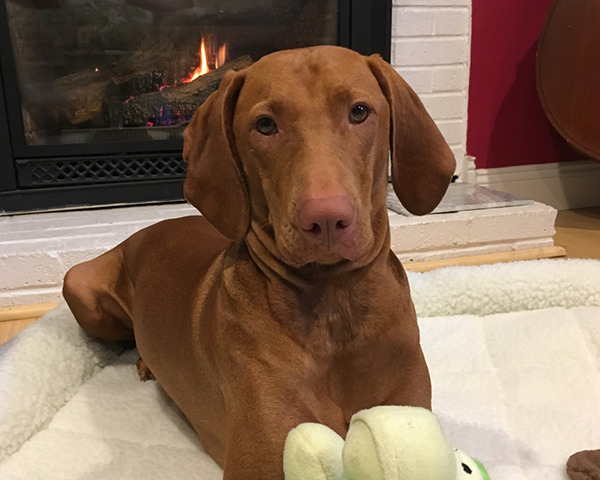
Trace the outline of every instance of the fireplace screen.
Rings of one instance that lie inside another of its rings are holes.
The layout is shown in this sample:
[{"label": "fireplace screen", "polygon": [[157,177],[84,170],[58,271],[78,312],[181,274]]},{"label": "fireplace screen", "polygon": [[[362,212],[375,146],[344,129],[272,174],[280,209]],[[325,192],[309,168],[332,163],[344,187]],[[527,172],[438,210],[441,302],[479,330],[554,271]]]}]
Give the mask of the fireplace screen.
[{"label": "fireplace screen", "polygon": [[[181,197],[181,180],[185,174],[185,165],[181,158],[182,132],[193,113],[217,87],[226,70],[244,68],[262,56],[275,50],[321,44],[338,44],[353,47],[351,37],[353,15],[362,17],[355,24],[370,21],[357,2],[331,0],[0,0],[0,19],[3,86],[8,132],[10,155],[1,154],[0,163],[10,156],[11,166],[0,166],[0,173],[14,171],[14,181],[0,181],[0,211],[53,207],[35,204],[41,198],[73,198],[52,203],[59,205],[121,202],[118,192],[112,201],[105,185],[126,184],[120,187],[122,193],[146,190],[153,193],[136,197],[129,201],[162,200]],[[38,199],[31,205],[13,206],[11,193],[31,193],[36,188]],[[159,184],[143,187],[153,181],[160,181],[164,188],[157,198]],[[85,198],[101,191],[100,200]],[[361,50],[375,50],[366,45]]]}]

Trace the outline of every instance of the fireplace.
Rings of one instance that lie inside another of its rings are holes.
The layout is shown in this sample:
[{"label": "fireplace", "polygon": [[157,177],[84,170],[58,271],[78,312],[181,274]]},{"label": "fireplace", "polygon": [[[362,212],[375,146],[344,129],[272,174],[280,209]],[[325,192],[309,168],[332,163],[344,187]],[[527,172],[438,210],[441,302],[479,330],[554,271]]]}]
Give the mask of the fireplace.
[{"label": "fireplace", "polygon": [[181,156],[182,132],[194,111],[216,88],[227,69],[242,69],[260,57],[275,50],[321,44],[339,44],[366,54],[376,52],[389,59],[391,0],[100,0],[0,0],[0,214],[90,206],[175,201],[182,200],[182,184],[186,168]]}]

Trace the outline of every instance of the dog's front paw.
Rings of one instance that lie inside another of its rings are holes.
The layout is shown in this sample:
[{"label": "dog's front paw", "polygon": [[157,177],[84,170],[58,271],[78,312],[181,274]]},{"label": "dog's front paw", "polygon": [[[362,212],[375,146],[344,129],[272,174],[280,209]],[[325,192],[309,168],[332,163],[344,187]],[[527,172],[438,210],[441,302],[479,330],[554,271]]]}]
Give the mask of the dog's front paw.
[{"label": "dog's front paw", "polygon": [[156,379],[151,371],[147,366],[141,357],[140,357],[137,362],[137,367],[138,373],[140,380],[144,382],[150,380],[156,380]]},{"label": "dog's front paw", "polygon": [[342,461],[342,450],[345,442],[339,435],[329,428],[321,424],[311,423],[303,423],[289,432],[286,440],[284,454],[284,471],[286,480],[344,480]]}]

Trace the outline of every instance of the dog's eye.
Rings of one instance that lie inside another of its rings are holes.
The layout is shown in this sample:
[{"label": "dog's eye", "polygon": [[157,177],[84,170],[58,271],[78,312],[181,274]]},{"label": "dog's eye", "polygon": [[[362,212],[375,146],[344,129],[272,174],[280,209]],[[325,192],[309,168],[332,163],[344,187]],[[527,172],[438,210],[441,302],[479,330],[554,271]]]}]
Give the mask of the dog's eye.
[{"label": "dog's eye", "polygon": [[356,104],[352,109],[349,114],[350,122],[356,124],[361,123],[365,121],[369,115],[369,109],[366,105],[362,104]]},{"label": "dog's eye", "polygon": [[277,133],[277,125],[273,119],[269,117],[264,116],[259,118],[256,123],[256,127],[259,132],[264,135],[272,135]]}]

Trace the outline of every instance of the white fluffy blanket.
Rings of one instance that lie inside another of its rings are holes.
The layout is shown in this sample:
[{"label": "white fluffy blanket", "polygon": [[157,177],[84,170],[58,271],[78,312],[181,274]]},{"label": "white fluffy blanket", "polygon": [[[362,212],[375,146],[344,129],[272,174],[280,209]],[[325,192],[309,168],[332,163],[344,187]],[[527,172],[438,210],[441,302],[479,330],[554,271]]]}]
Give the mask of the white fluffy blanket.
[{"label": "white fluffy blanket", "polygon": [[[451,442],[484,462],[493,480],[567,479],[564,466],[569,455],[579,450],[600,448],[600,262],[577,260],[546,260],[477,267],[453,267],[422,274],[409,274],[421,328],[423,346],[431,372],[434,391],[434,408]],[[115,350],[94,341],[82,333],[63,304],[0,348],[0,480],[167,479],[222,479],[221,469],[206,455],[189,425],[155,382],[139,383],[135,367],[136,351],[119,355]]]}]

